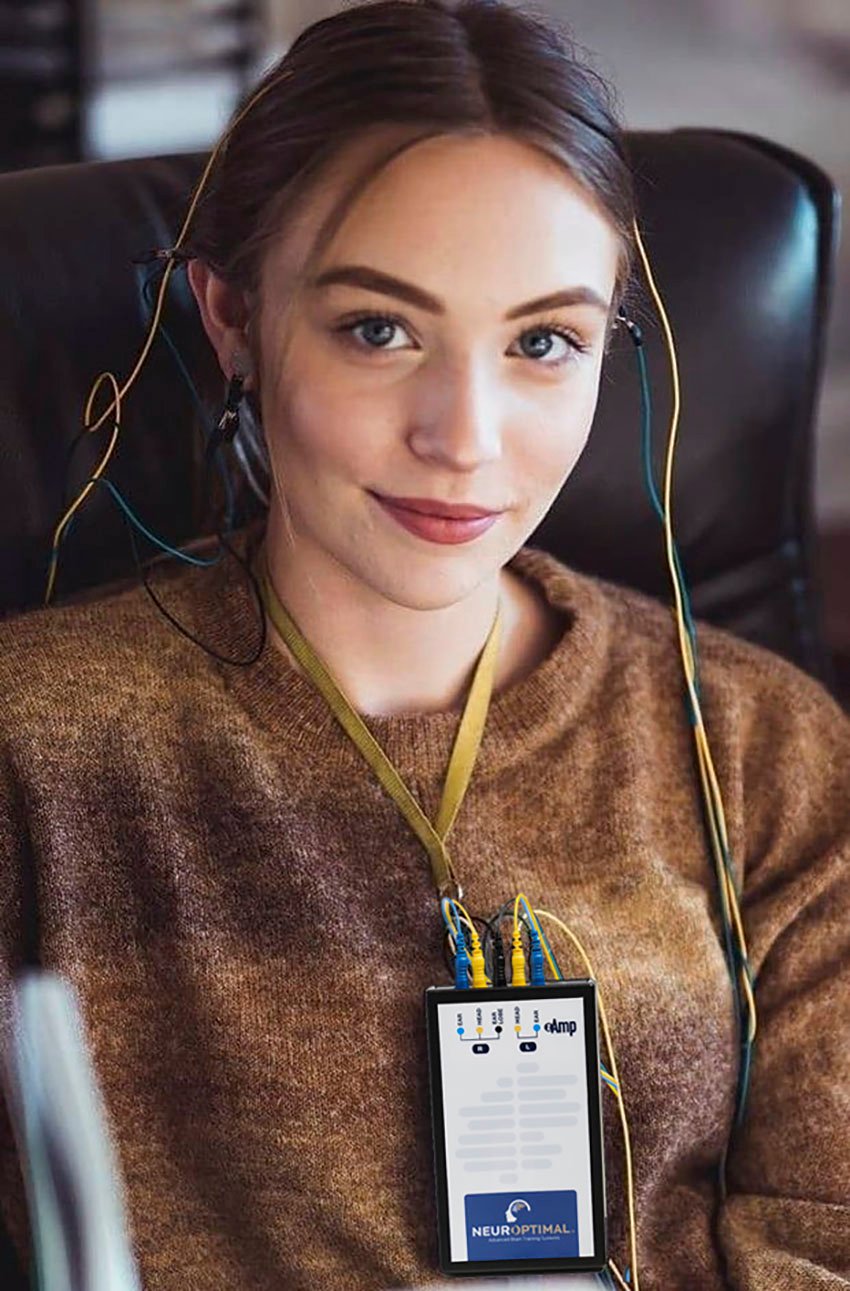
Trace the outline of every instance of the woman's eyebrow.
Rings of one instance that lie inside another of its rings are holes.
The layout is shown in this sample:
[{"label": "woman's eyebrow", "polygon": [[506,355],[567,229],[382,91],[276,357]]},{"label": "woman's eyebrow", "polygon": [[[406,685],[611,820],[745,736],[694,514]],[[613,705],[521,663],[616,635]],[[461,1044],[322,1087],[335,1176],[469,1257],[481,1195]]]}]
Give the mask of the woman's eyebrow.
[{"label": "woman's eyebrow", "polygon": [[[309,284],[310,290],[318,290],[329,285],[342,284],[357,286],[382,294],[399,298],[433,314],[444,315],[446,310],[443,302],[421,288],[378,270],[359,265],[342,265],[327,269],[315,277]],[[607,315],[611,304],[589,286],[574,286],[549,294],[513,308],[504,315],[505,322],[542,310],[576,304],[589,304]]]}]

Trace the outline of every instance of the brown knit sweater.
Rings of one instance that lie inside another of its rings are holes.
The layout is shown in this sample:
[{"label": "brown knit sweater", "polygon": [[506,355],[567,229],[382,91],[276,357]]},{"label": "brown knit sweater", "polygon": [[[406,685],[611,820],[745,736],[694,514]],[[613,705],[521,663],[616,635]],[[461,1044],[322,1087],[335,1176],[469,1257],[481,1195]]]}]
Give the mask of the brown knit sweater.
[{"label": "brown knit sweater", "polygon": [[[86,604],[32,613],[0,626],[0,905],[4,998],[10,969],[33,959],[68,976],[78,992],[125,1182],[132,1235],[146,1291],[365,1291],[438,1282],[423,989],[449,980],[428,856],[317,694],[270,642],[254,667],[220,665],[169,627],[138,587]],[[775,656],[706,626],[700,632],[705,717],[726,809],[757,991],[759,1022],[746,1127],[730,1160],[730,1199],[716,1211],[714,1175],[732,1116],[737,1065],[736,1028],[670,611],[646,598],[580,575],[540,552],[524,548],[512,565],[566,612],[568,625],[552,653],[527,678],[494,695],[473,781],[452,833],[452,854],[471,912],[489,914],[519,890],[566,921],[590,954],[608,1012],[632,1134],[642,1291],[695,1287],[709,1291],[798,1291],[850,1287],[850,723],[820,686]],[[256,638],[256,606],[237,564],[159,571],[157,591],[181,621],[223,653],[246,656]],[[458,713],[369,718],[372,729],[429,813],[435,813]],[[628,1262],[622,1133],[612,1094],[603,1097],[611,1253],[622,1269]],[[18,1259],[28,1262],[25,1202],[6,1119],[0,1133],[0,1209]],[[566,937],[548,926],[564,975],[583,975]]]}]

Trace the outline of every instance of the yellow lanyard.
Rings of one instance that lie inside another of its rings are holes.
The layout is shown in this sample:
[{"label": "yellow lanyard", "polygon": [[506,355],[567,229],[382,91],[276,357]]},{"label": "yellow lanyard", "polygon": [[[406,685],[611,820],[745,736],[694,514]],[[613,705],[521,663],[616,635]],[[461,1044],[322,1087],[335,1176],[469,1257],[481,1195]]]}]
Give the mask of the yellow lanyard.
[{"label": "yellow lanyard", "polygon": [[501,606],[497,610],[493,624],[478,662],[453,747],[436,821],[432,824],[396,769],[284,607],[272,586],[263,548],[258,578],[267,613],[294,656],[322,694],[336,719],[356,745],[427,850],[439,896],[462,897],[462,889],[454,873],[445,841],[451,829],[469,784],[482,737],[491,696],[501,630]]}]

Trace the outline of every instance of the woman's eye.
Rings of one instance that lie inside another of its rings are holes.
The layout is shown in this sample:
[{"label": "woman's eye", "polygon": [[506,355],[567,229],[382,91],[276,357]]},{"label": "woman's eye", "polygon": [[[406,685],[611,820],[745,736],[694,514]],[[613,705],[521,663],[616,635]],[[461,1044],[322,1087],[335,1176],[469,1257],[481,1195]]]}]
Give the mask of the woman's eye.
[{"label": "woman's eye", "polygon": [[[592,348],[569,330],[556,323],[538,324],[523,332],[520,338],[521,343],[531,337],[531,345],[523,356],[535,360],[542,361],[543,366],[559,367]],[[363,315],[339,326],[335,330],[346,335],[346,339],[356,338],[353,342],[359,349],[384,350],[396,350],[405,346],[389,345],[394,333],[400,330],[408,334],[401,320],[391,315]]]},{"label": "woman's eye", "polygon": [[398,346],[390,347],[387,343],[390,334],[397,329],[404,330],[401,321],[391,316],[383,315],[364,315],[342,325],[334,330],[347,335],[345,337],[356,336],[362,328],[365,334],[361,343],[358,335],[358,348],[383,349],[398,349]]},{"label": "woman's eye", "polygon": [[[523,333],[520,340],[524,341],[528,338],[532,338],[531,352],[528,357],[546,359],[546,366],[559,366],[574,359],[577,355],[587,353],[591,347],[583,342],[577,335],[560,325],[553,323],[551,324],[539,324]],[[553,359],[549,357],[553,352],[557,356]],[[541,350],[541,339],[544,343]],[[560,349],[557,342],[561,343]]]}]

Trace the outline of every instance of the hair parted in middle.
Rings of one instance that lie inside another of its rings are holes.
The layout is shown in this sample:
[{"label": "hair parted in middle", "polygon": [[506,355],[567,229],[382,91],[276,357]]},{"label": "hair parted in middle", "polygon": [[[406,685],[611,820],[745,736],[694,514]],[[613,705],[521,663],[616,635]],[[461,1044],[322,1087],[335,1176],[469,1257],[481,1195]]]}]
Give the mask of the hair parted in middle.
[{"label": "hair parted in middle", "polygon": [[[250,311],[245,330],[259,363],[255,330],[263,256],[270,243],[286,236],[327,169],[347,145],[369,132],[390,132],[391,141],[359,169],[325,218],[296,276],[283,321],[353,202],[394,157],[430,137],[504,135],[537,149],[561,165],[596,203],[618,236],[620,252],[606,340],[630,290],[635,255],[633,178],[614,90],[580,53],[570,33],[547,17],[494,0],[369,0],[342,10],[307,27],[234,110],[185,243],[187,253],[243,292]],[[267,500],[270,465],[254,399],[240,432],[242,466],[251,488],[262,501]]]}]

